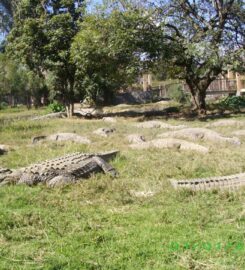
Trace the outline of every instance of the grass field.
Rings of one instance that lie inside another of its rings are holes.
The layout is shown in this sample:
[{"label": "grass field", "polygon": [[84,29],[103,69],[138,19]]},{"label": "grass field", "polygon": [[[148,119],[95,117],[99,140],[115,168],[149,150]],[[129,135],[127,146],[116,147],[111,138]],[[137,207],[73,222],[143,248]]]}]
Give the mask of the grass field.
[{"label": "grass field", "polygon": [[[13,149],[6,155],[0,157],[0,167],[18,168],[35,162],[78,151],[93,152],[116,149],[121,150],[120,154],[112,163],[119,173],[119,177],[115,179],[103,174],[97,174],[86,180],[74,185],[53,189],[42,186],[29,187],[25,186],[6,186],[0,188],[0,269],[46,269],[50,270],[69,269],[137,270],[142,269],[199,269],[236,270],[245,268],[245,189],[235,192],[216,191],[195,193],[188,191],[175,191],[169,184],[170,179],[216,176],[245,172],[245,138],[241,139],[241,146],[203,142],[199,144],[210,146],[211,151],[206,155],[190,151],[166,150],[167,149],[131,150],[125,137],[129,134],[136,133],[143,134],[149,141],[165,131],[161,129],[139,129],[133,126],[137,119],[118,118],[115,124],[106,123],[100,120],[63,119],[44,121],[15,120],[8,122],[2,121],[0,125],[0,144],[12,145]],[[33,146],[30,139],[36,135],[45,135],[58,132],[72,132],[89,137],[94,142],[90,145],[80,145],[72,143],[47,143]],[[116,127],[116,133],[108,138],[101,138],[92,133],[95,129],[107,126]],[[203,127],[207,123],[198,121],[168,120],[170,124],[185,124],[191,127]],[[240,128],[227,126],[212,129],[228,136],[233,131]],[[14,118],[20,114],[28,115],[28,112],[14,112]],[[237,115],[236,120],[245,121],[245,117]],[[6,114],[0,111],[0,119],[5,118]]]}]

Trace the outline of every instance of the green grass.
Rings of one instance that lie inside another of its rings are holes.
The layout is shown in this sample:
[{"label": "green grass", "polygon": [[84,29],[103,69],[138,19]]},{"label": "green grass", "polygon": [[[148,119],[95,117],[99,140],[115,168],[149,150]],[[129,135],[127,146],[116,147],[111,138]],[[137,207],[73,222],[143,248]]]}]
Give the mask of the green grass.
[{"label": "green grass", "polygon": [[33,109],[33,108],[29,110],[26,109],[26,106],[21,106],[23,105],[16,107],[13,108],[9,107],[5,109],[0,110],[0,119],[9,118],[16,118],[26,117],[30,116],[43,114],[48,112],[49,108],[45,107],[37,109]]},{"label": "green grass", "polygon": [[[170,179],[214,176],[245,172],[245,140],[242,138],[242,146],[236,147],[226,144],[199,143],[209,146],[211,150],[209,154],[205,155],[189,151],[181,152],[174,150],[148,150],[138,151],[129,149],[126,135],[133,133],[143,134],[149,140],[165,131],[157,129],[143,130],[134,127],[135,119],[119,118],[117,124],[110,124],[97,120],[69,120],[63,119],[35,122],[20,120],[2,124],[0,128],[0,143],[12,146],[13,150],[6,155],[0,157],[0,166],[15,168],[75,151],[94,152],[114,149],[118,149],[122,152],[112,163],[120,173],[118,179],[111,179],[108,175],[98,174],[78,184],[62,188],[50,189],[44,186],[29,187],[25,186],[8,186],[0,188],[0,269],[75,269],[110,269],[164,269],[232,269],[236,270],[245,268],[245,224],[245,189],[235,193],[217,191],[196,193],[185,191],[175,192],[169,184]],[[87,146],[70,143],[47,143],[35,146],[31,145],[31,138],[36,135],[51,134],[58,131],[72,132],[89,137],[93,143]],[[92,133],[96,128],[115,125],[117,132],[111,138],[100,138]],[[169,123],[203,127],[205,123],[197,121],[190,122],[170,119]],[[213,128],[225,135],[230,135],[234,127]],[[245,121],[241,115],[236,118]]]}]

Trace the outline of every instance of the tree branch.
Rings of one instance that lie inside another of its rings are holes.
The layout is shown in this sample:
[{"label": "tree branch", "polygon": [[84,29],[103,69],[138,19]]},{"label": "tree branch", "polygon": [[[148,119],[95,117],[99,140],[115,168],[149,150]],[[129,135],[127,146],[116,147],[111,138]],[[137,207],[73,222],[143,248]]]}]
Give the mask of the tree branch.
[{"label": "tree branch", "polygon": [[169,23],[165,24],[165,26],[170,28],[174,29],[174,30],[176,33],[178,37],[183,38],[183,37],[177,27]]}]

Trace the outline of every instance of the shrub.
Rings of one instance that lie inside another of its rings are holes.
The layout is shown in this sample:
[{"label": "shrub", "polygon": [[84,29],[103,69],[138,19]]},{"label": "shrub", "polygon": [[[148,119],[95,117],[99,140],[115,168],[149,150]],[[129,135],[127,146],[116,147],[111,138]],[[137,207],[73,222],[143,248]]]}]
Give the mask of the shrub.
[{"label": "shrub", "polygon": [[2,109],[6,109],[8,106],[9,105],[5,102],[1,102],[0,105],[0,111]]},{"label": "shrub", "polygon": [[245,97],[239,96],[230,96],[220,101],[219,105],[225,108],[230,109],[238,109],[244,107],[245,107]]},{"label": "shrub", "polygon": [[178,102],[183,104],[184,103],[190,103],[190,96],[188,94],[183,91],[182,86],[178,84],[173,84],[175,85],[171,85],[168,89],[168,92],[169,98],[174,100]]},{"label": "shrub", "polygon": [[49,105],[49,109],[53,110],[51,111],[54,112],[64,112],[65,110],[65,109],[64,105],[56,101],[55,101]]}]

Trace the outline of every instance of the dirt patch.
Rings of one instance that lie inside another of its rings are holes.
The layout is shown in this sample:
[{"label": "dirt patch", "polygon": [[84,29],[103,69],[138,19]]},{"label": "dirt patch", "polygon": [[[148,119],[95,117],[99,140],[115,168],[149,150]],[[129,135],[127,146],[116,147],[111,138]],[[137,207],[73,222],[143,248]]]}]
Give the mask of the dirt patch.
[{"label": "dirt patch", "polygon": [[64,112],[59,112],[55,113],[52,113],[41,116],[39,116],[29,119],[33,121],[42,120],[54,119],[61,118],[66,118],[67,116],[68,115]]},{"label": "dirt patch", "polygon": [[117,122],[116,118],[110,117],[104,117],[102,120],[105,122],[112,123],[116,123]]},{"label": "dirt patch", "polygon": [[136,197],[139,198],[146,198],[154,196],[156,193],[157,192],[149,191],[139,191],[131,190],[130,193],[131,195]]}]

